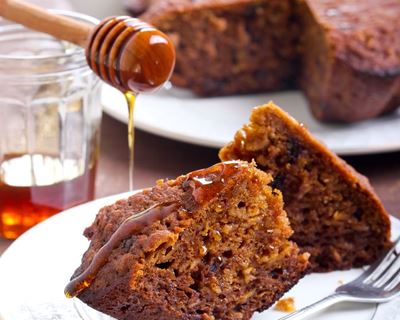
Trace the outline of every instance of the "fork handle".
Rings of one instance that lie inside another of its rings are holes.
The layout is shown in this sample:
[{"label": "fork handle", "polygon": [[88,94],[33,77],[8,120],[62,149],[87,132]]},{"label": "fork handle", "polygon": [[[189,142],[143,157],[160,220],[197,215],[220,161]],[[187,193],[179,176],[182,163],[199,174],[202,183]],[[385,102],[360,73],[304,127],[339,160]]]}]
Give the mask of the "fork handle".
[{"label": "fork handle", "polygon": [[309,316],[325,309],[339,302],[346,300],[344,296],[344,295],[336,293],[333,294],[328,296],[308,306],[288,315],[279,319],[280,320],[294,320],[294,319],[298,320],[303,319]]}]

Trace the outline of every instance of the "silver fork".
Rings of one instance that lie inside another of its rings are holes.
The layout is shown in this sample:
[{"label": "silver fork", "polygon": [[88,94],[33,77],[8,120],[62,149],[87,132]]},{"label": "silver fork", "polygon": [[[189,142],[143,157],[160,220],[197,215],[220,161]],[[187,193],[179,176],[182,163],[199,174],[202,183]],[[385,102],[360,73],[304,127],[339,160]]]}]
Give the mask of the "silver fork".
[{"label": "silver fork", "polygon": [[400,236],[396,241],[391,249],[379,260],[372,265],[360,276],[351,282],[338,287],[334,293],[317,302],[282,318],[279,320],[298,320],[303,319],[324,309],[337,303],[347,301],[353,302],[374,303],[381,303],[386,302],[400,295]]}]

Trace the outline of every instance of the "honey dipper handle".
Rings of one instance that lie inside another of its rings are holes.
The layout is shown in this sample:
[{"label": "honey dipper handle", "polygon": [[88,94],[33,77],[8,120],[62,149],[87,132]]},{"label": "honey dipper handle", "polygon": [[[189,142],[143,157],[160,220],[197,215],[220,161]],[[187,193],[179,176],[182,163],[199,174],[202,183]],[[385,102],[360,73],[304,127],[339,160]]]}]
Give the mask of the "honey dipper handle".
[{"label": "honey dipper handle", "polygon": [[82,47],[86,47],[87,40],[91,32],[93,27],[85,23],[79,22],[73,19],[51,13],[45,9],[21,0],[0,0],[0,16],[23,25],[31,29],[49,34],[59,39],[69,41]]}]

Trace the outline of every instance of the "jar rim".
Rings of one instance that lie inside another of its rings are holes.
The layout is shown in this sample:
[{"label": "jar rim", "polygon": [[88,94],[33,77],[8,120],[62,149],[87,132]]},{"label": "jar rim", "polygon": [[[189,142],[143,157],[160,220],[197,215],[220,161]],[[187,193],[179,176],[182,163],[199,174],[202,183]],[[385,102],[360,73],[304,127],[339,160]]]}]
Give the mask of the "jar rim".
[{"label": "jar rim", "polygon": [[[81,55],[85,58],[84,53],[84,49],[77,46],[73,51],[65,53],[50,55],[37,56],[35,55],[24,56],[0,54],[0,61],[24,61],[28,60],[35,61],[41,61],[41,62],[52,59],[70,58]],[[48,11],[55,14],[64,16],[85,22],[93,25],[93,26],[97,25],[100,21],[93,17],[85,14],[72,11],[55,9],[48,9]],[[12,24],[8,24],[0,27],[0,31],[17,31],[27,28],[20,24],[14,23]]]}]

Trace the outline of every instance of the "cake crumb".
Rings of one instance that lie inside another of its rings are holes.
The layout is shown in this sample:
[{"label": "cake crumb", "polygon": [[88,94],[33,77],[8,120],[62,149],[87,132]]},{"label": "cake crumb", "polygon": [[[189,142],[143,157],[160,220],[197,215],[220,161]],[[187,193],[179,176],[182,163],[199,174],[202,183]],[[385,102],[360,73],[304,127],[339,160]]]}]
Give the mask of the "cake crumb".
[{"label": "cake crumb", "polygon": [[293,297],[290,297],[281,299],[276,303],[275,308],[275,309],[279,311],[284,312],[290,313],[296,311],[295,302]]},{"label": "cake crumb", "polygon": [[339,281],[338,279],[338,283],[340,286],[344,284],[344,281],[340,279]]}]

